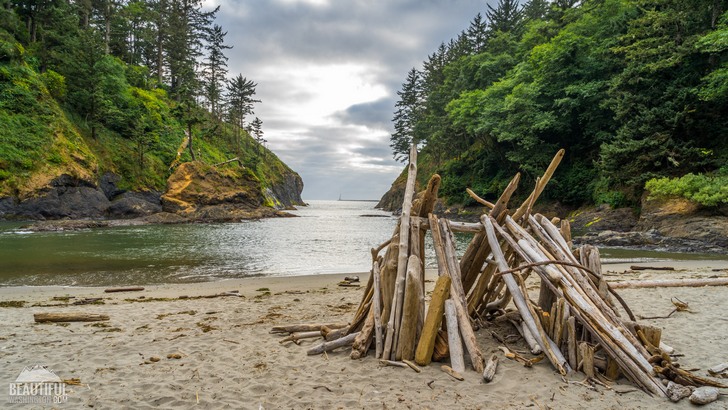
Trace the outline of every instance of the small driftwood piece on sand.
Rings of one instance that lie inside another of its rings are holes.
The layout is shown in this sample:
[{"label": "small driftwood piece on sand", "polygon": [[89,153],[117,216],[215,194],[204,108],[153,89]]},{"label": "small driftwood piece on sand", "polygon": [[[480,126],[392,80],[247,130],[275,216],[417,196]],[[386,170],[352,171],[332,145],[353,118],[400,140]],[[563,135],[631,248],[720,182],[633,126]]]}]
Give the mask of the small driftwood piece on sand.
[{"label": "small driftwood piece on sand", "polygon": [[39,313],[34,315],[34,319],[36,323],[53,322],[84,322],[105,321],[109,320],[109,316],[102,314],[74,313]]},{"label": "small driftwood piece on sand", "polygon": [[321,326],[321,332],[325,340],[330,341],[338,339],[348,334],[350,328],[347,324],[347,326],[335,329],[330,328],[326,326]]},{"label": "small driftwood piece on sand", "polygon": [[630,265],[630,270],[640,271],[641,270],[652,270],[669,271],[673,271],[676,269],[673,267],[664,267],[644,266],[632,265],[631,267]]},{"label": "small driftwood piece on sand", "polygon": [[105,289],[104,292],[107,293],[127,292],[142,291],[146,289],[143,287],[121,287],[119,288],[113,288]]},{"label": "small driftwood piece on sand", "polygon": [[334,324],[299,324],[293,325],[275,326],[271,329],[270,333],[293,333],[297,332],[320,331],[325,327],[331,329],[337,329],[344,328],[349,325],[345,323],[336,323]]},{"label": "small driftwood piece on sand", "polygon": [[327,341],[320,344],[312,348],[307,351],[307,355],[314,355],[319,354],[333,350],[337,348],[351,345],[356,337],[360,334],[357,332],[348,335],[344,337],[331,341]]},{"label": "small driftwood piece on sand", "polygon": [[442,365],[440,369],[455,379],[459,381],[463,381],[464,377],[458,372],[453,369],[449,366],[446,365]]},{"label": "small driftwood piece on sand", "polygon": [[413,362],[409,360],[403,360],[403,364],[404,363],[417,373],[421,373],[422,370]]},{"label": "small driftwood piece on sand", "polygon": [[700,278],[698,279],[680,279],[658,280],[638,280],[628,281],[610,282],[609,286],[613,289],[625,289],[646,288],[669,287],[692,287],[715,286],[728,286],[728,278]]},{"label": "small driftwood piece on sand", "polygon": [[525,340],[529,347],[530,352],[535,355],[541,354],[542,350],[536,341],[526,325],[523,321],[509,320],[512,324]]},{"label": "small driftwood piece on sand", "polygon": [[498,358],[496,354],[492,354],[488,360],[486,364],[485,369],[483,373],[483,378],[486,383],[488,383],[493,380],[497,369],[498,362]]},{"label": "small driftwood piece on sand", "polygon": [[311,331],[309,332],[301,332],[293,333],[283,339],[280,340],[279,343],[282,344],[286,342],[292,342],[296,343],[303,339],[312,338],[323,337],[322,331]]},{"label": "small driftwood piece on sand", "polygon": [[422,371],[416,364],[408,360],[397,361],[382,359],[378,360],[382,366],[388,366],[405,368],[409,368],[418,373]]},{"label": "small driftwood piece on sand", "polygon": [[407,368],[409,367],[406,363],[402,362],[384,359],[380,359],[379,361],[382,366],[387,366],[396,367]]}]

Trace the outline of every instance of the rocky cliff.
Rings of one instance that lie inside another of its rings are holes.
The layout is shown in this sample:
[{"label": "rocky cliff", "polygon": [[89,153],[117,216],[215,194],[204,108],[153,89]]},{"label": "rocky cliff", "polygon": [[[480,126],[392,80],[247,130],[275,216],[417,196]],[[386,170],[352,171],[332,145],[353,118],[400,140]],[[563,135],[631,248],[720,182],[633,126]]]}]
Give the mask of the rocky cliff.
[{"label": "rocky cliff", "polygon": [[[182,163],[169,178],[166,192],[151,190],[129,191],[119,188],[120,177],[112,173],[106,173],[96,180],[63,174],[53,179],[46,185],[20,196],[7,196],[0,198],[0,219],[21,220],[92,219],[127,219],[144,217],[161,213],[177,214],[182,219],[172,218],[174,222],[191,221],[228,221],[280,215],[279,209],[287,209],[303,204],[300,196],[303,186],[300,176],[292,171],[283,174],[280,182],[266,187],[254,173],[244,167],[232,167],[217,169],[199,162]],[[171,220],[167,217],[159,221]]]},{"label": "rocky cliff", "polygon": [[[115,121],[92,121],[63,102],[64,76],[53,72],[40,73],[24,59],[21,46],[0,28],[0,37],[17,51],[12,58],[0,58],[0,204],[0,219],[31,220],[88,219],[129,219],[158,215],[153,221],[209,220],[228,220],[277,214],[275,210],[302,204],[300,196],[303,186],[302,179],[275,155],[246,132],[214,118],[201,109],[195,114],[198,122],[190,131],[182,119],[178,104],[163,88],[133,86],[120,77],[114,94],[123,94],[127,102],[115,108]],[[138,112],[125,112],[128,107],[142,107],[149,112],[144,115],[146,123],[137,121]],[[125,72],[122,61],[113,60],[120,73]],[[170,165],[182,163],[170,174]],[[217,168],[206,164],[221,164]]]},{"label": "rocky cliff", "polygon": [[300,176],[294,173],[286,174],[281,183],[268,187],[262,185],[260,180],[249,170],[244,167],[231,167],[219,169],[197,162],[188,162],[180,165],[168,179],[167,190],[161,197],[162,208],[165,212],[174,213],[191,220],[208,221],[231,221],[272,216],[282,216],[280,209],[289,209],[295,205],[303,204],[300,197],[303,186]]}]

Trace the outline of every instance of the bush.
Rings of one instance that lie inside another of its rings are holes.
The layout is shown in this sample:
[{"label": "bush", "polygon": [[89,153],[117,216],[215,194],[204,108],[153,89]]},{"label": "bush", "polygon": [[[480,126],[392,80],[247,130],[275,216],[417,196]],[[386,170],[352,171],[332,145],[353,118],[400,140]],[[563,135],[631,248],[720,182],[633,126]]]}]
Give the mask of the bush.
[{"label": "bush", "polygon": [[41,78],[51,96],[57,100],[61,100],[66,94],[66,90],[65,77],[58,73],[50,69],[41,75]]},{"label": "bush", "polygon": [[654,178],[646,182],[645,187],[650,193],[652,197],[665,197],[676,196],[686,198],[705,206],[717,206],[721,204],[728,203],[728,176],[723,175],[713,176],[689,173],[679,178]]}]

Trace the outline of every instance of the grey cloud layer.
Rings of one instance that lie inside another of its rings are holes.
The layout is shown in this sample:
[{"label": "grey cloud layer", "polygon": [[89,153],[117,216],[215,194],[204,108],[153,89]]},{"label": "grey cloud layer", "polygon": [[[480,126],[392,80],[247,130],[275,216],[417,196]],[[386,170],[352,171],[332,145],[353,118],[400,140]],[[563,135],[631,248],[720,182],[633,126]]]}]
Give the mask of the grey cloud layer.
[{"label": "grey cloud layer", "polygon": [[274,151],[303,177],[305,183],[304,198],[337,198],[340,191],[350,197],[374,198],[382,195],[403,167],[391,159],[388,139],[397,91],[411,66],[420,67],[422,62],[443,41],[447,42],[465,28],[474,16],[485,9],[485,1],[468,0],[458,1],[350,1],[332,0],[324,5],[314,5],[309,2],[273,0],[241,1],[222,1],[217,21],[228,33],[225,41],[234,47],[228,54],[230,75],[241,74],[257,82],[256,74],[269,78],[279,69],[283,72],[313,65],[356,64],[366,68],[363,75],[366,82],[386,87],[388,96],[371,101],[342,107],[328,114],[325,127],[319,119],[312,119],[312,124],[295,123],[286,118],[291,106],[307,104],[312,96],[310,90],[284,75],[274,77],[275,81],[259,82],[257,97],[264,101],[256,109],[256,113],[263,121],[263,128]]}]

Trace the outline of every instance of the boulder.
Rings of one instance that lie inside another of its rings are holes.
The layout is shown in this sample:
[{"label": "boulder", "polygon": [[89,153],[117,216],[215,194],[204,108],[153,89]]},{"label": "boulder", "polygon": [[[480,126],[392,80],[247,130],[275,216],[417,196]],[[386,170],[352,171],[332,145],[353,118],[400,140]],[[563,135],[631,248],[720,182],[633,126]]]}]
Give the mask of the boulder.
[{"label": "boulder", "polygon": [[681,385],[673,382],[669,380],[667,387],[666,393],[668,398],[673,402],[678,402],[684,398],[689,397],[692,393],[691,387]]},{"label": "boulder", "polygon": [[120,176],[110,172],[106,172],[100,177],[98,187],[103,191],[105,195],[110,201],[114,199],[125,192],[125,190],[120,189],[116,186],[121,179]]},{"label": "boulder", "polygon": [[118,195],[111,203],[106,212],[108,217],[113,218],[136,218],[154,214],[162,211],[161,193],[154,191],[133,192],[129,191]]},{"label": "boulder", "polygon": [[100,189],[88,181],[76,179],[67,175],[63,175],[52,181],[49,187],[44,188],[34,196],[19,202],[14,212],[16,217],[32,219],[56,219],[69,218],[73,219],[88,218],[102,218],[110,203],[108,199]]},{"label": "boulder", "polygon": [[719,390],[714,387],[705,386],[696,389],[690,396],[690,402],[694,404],[700,405],[704,405],[716,401],[719,397]]}]

